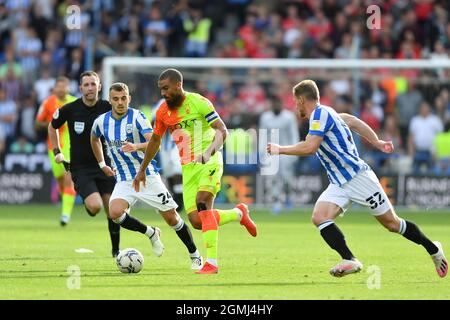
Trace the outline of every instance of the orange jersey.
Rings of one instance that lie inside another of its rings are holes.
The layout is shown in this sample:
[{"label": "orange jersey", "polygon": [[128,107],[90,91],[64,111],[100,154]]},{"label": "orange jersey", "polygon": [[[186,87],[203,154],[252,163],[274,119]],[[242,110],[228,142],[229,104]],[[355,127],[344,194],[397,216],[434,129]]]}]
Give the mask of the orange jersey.
[{"label": "orange jersey", "polygon": [[[61,101],[55,95],[51,95],[50,97],[43,101],[40,107],[36,116],[36,121],[47,122],[51,122],[53,115],[56,110],[60,108],[64,105],[75,100],[76,98],[70,95],[66,95],[65,99]],[[61,148],[64,148],[65,145],[68,144],[69,139],[69,135],[66,123],[58,129]],[[47,142],[49,150],[54,149],[51,145],[50,139],[48,137]]]},{"label": "orange jersey", "polygon": [[189,92],[185,92],[185,98],[180,107],[174,110],[169,109],[166,102],[163,102],[156,113],[156,118],[155,122],[154,133],[162,137],[168,128],[168,130],[178,148],[181,160],[181,164],[184,165],[194,160],[196,156],[203,153],[210,145],[214,139],[215,131],[211,126],[219,117],[210,101],[199,94]]}]

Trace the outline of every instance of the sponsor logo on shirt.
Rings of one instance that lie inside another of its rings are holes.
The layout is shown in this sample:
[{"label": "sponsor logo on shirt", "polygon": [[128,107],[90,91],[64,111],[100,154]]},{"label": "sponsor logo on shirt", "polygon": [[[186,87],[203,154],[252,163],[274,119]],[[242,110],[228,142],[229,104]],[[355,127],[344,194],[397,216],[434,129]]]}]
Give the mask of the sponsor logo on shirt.
[{"label": "sponsor logo on shirt", "polygon": [[318,120],[313,120],[311,124],[311,130],[319,130],[320,128],[320,121]]}]

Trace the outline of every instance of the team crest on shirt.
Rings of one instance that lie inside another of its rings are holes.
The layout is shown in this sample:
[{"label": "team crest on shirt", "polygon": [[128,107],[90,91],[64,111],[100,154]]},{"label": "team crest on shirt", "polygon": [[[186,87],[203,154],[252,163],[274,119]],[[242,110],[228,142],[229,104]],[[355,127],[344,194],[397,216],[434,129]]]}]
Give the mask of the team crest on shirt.
[{"label": "team crest on shirt", "polygon": [[74,124],[74,130],[77,134],[81,134],[84,130],[85,124],[84,122],[79,122],[75,121]]},{"label": "team crest on shirt", "polygon": [[[58,119],[59,117],[59,109],[58,109],[54,112],[53,117],[53,119]],[[40,109],[39,112],[41,111]]]},{"label": "team crest on shirt", "polygon": [[133,129],[133,125],[131,124],[126,124],[126,132],[127,134],[131,134]]},{"label": "team crest on shirt", "polygon": [[185,110],[186,114],[190,114],[190,110],[189,106],[186,106]]},{"label": "team crest on shirt", "polygon": [[311,130],[319,130],[320,128],[320,121],[318,120],[313,120],[311,124]]}]

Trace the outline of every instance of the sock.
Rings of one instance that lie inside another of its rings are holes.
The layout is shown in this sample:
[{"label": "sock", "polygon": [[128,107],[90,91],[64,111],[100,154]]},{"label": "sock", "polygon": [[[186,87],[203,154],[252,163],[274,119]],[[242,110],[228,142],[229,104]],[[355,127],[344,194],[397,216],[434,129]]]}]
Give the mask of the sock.
[{"label": "sock", "polygon": [[184,207],[182,189],[182,185],[180,184],[175,184],[173,187],[173,198],[174,200],[178,205],[177,211],[180,212],[182,211]]},{"label": "sock", "polygon": [[153,227],[149,226],[148,225],[145,233],[145,235],[146,235],[150,238],[154,237],[152,236],[155,235],[155,229]]},{"label": "sock", "polygon": [[196,246],[193,239],[192,234],[189,228],[185,223],[183,219],[180,218],[178,222],[175,226],[171,226],[176,232],[178,236],[182,241],[188,250],[189,253],[195,253],[197,250]]},{"label": "sock", "polygon": [[234,209],[226,210],[213,210],[217,221],[219,225],[220,226],[221,226],[228,223],[232,221],[238,221],[242,218],[242,214],[240,210],[236,208],[232,208]]},{"label": "sock", "polygon": [[198,250],[195,250],[195,252],[189,254],[190,257],[193,258],[200,258],[200,254]]},{"label": "sock", "polygon": [[62,194],[62,215],[64,215],[70,217],[72,213],[75,201],[76,191],[72,188],[65,188],[63,193]]},{"label": "sock", "polygon": [[215,264],[217,267],[217,253],[218,231],[218,225],[217,221],[213,212],[215,210],[205,210],[200,212],[199,211],[199,215],[202,223],[202,232],[204,243],[206,247],[206,256],[208,260],[212,259],[216,260]]},{"label": "sock", "polygon": [[116,223],[123,227],[123,228],[134,231],[137,231],[143,234],[146,234],[147,230],[147,226],[137,219],[129,215],[130,214],[123,213],[122,216],[115,220],[113,221]]},{"label": "sock", "polygon": [[400,219],[400,228],[399,233],[409,240],[424,247],[430,255],[437,253],[439,249],[435,244],[431,241],[422,233],[417,225],[412,222],[403,220],[405,219]]},{"label": "sock", "polygon": [[344,235],[339,228],[335,225],[334,221],[330,220],[326,220],[321,223],[317,226],[321,234],[321,235],[330,247],[338,252],[343,259],[350,260],[355,257],[347,246]]},{"label": "sock", "polygon": [[116,223],[111,219],[108,218],[108,227],[110,235],[111,242],[113,251],[117,251],[119,250],[120,236],[120,225]]}]

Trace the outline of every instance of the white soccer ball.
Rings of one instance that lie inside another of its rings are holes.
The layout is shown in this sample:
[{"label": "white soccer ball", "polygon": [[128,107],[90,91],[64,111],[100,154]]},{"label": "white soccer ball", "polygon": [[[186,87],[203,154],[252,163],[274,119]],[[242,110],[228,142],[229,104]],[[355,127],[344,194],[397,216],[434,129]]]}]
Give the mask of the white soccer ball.
[{"label": "white soccer ball", "polygon": [[136,249],[132,248],[128,248],[120,251],[116,258],[116,262],[119,270],[123,273],[137,273],[141,271],[143,267],[144,262],[144,258],[142,254]]}]

